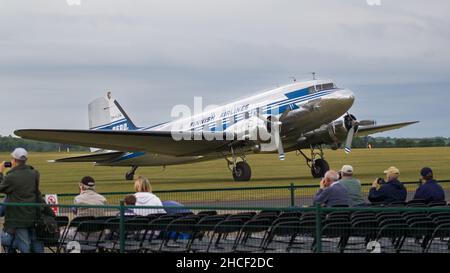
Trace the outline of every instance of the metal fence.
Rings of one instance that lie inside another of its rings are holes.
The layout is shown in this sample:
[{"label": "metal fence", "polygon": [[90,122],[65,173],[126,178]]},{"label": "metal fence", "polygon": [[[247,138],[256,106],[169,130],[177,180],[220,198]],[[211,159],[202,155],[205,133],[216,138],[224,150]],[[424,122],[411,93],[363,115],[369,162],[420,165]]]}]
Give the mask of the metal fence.
[{"label": "metal fence", "polygon": [[[450,207],[444,202],[412,207],[323,208],[318,205],[307,208],[292,207],[282,208],[256,208],[192,207],[127,207],[121,203],[117,206],[58,205],[51,207],[57,211],[57,220],[60,231],[60,239],[52,242],[40,237],[40,241],[46,241],[45,252],[80,252],[93,253],[108,252],[131,253],[189,252],[198,253],[284,253],[288,252],[301,253],[324,252],[365,253],[369,252],[396,253],[402,252],[415,253],[450,253]],[[23,204],[5,203],[6,209],[19,208],[43,208],[44,204]],[[13,252],[17,250],[17,246],[13,244],[5,244],[2,240],[4,251]],[[28,224],[36,219],[30,218],[22,221]],[[18,219],[5,219],[9,221]]]},{"label": "metal fence", "polygon": [[[153,191],[161,200],[165,201],[169,200],[176,201],[182,204],[192,206],[212,206],[235,207],[264,207],[268,208],[273,207],[304,207],[313,205],[313,199],[318,189],[318,185],[299,185],[292,184],[285,186],[255,187],[243,187],[210,189],[186,189]],[[107,198],[109,204],[114,205],[118,205],[123,198],[129,194],[133,194],[133,192],[108,192],[110,193],[100,193]],[[411,200],[416,190],[420,184],[419,182],[403,182],[408,192],[407,200]],[[74,198],[77,194],[59,194],[58,199],[60,204],[73,204]],[[443,186],[446,193],[447,201],[450,201],[450,180],[442,180],[438,182]],[[366,200],[371,186],[369,183],[362,183],[362,192]]]}]

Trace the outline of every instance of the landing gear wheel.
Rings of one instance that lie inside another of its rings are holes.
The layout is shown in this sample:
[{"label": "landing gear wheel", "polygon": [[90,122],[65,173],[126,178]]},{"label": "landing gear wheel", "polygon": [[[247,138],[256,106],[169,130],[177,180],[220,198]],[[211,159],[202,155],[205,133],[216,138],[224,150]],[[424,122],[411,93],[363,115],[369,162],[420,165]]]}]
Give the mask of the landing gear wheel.
[{"label": "landing gear wheel", "polygon": [[233,169],[232,172],[234,180],[235,181],[249,181],[251,177],[251,169],[249,165],[245,161],[241,161],[241,162],[236,163],[236,165]]},{"label": "landing gear wheel", "polygon": [[135,180],[134,179],[134,172],[129,171],[129,172],[126,173],[125,178],[127,181]]},{"label": "landing gear wheel", "polygon": [[323,159],[316,159],[311,166],[311,173],[314,178],[319,178],[324,177],[325,173],[330,169],[329,166],[329,164]]},{"label": "landing gear wheel", "polygon": [[138,168],[138,166],[133,166],[131,170],[126,173],[125,178],[128,181],[134,180],[134,176],[136,171]]}]

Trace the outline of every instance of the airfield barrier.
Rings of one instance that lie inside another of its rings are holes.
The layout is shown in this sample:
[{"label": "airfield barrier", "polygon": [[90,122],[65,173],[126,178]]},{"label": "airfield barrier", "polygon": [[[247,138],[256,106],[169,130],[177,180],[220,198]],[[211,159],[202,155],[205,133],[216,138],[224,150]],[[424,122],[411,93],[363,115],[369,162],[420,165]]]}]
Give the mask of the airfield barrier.
[{"label": "airfield barrier", "polygon": [[[175,201],[187,206],[212,206],[235,207],[305,207],[313,205],[314,196],[318,189],[318,185],[299,185],[291,184],[286,186],[254,187],[240,187],[228,188],[206,189],[191,189],[161,190],[153,192],[163,201]],[[135,192],[109,192],[105,193],[100,193],[108,199],[108,204],[114,205],[118,205],[125,196]],[[407,200],[413,199],[414,194],[421,182],[413,181],[415,182],[403,182],[408,192]],[[69,193],[71,194],[58,194],[58,200],[60,204],[73,204],[74,197],[79,194]],[[450,201],[450,180],[440,180],[439,182],[446,192],[447,201]],[[366,200],[371,187],[371,183],[362,183],[362,193]]]},{"label": "airfield barrier", "polygon": [[[443,204],[438,207],[378,207],[324,208],[318,205],[307,208],[293,207],[279,208],[247,207],[243,208],[235,207],[190,206],[178,207],[135,207],[125,206],[122,201],[119,205],[90,206],[86,205],[57,205],[52,207],[57,213],[57,220],[61,234],[58,241],[46,244],[45,252],[82,252],[91,253],[108,252],[129,253],[144,252],[148,253],[163,252],[235,252],[239,253],[258,252],[332,253],[337,252],[364,253],[371,252],[394,253],[402,252],[413,253],[450,253],[450,207]],[[26,207],[41,208],[49,205],[18,203],[5,203],[6,210],[12,207]],[[3,245],[3,251],[14,252],[14,245]],[[160,210],[167,212],[163,215]]]}]

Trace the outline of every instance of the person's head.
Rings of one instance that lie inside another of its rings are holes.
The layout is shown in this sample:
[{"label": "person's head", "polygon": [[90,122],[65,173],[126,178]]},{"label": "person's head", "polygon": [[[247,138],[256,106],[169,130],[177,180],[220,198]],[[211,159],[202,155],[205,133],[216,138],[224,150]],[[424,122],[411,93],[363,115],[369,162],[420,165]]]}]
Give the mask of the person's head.
[{"label": "person's head", "polygon": [[352,177],[353,175],[353,167],[350,165],[343,165],[342,170],[341,168],[342,177]]},{"label": "person's head", "polygon": [[95,182],[94,178],[93,178],[89,176],[86,176],[82,178],[79,185],[81,191],[91,190],[95,191]]},{"label": "person's head", "polygon": [[28,152],[23,148],[16,148],[11,154],[12,160],[11,158],[11,163],[13,168],[17,166],[26,164],[26,162],[28,159]]},{"label": "person's head", "polygon": [[152,192],[152,189],[149,181],[146,177],[140,176],[139,176],[135,182],[134,186],[135,192]]},{"label": "person's head", "polygon": [[127,195],[126,197],[125,195],[124,201],[125,205],[129,206],[133,206],[135,205],[137,200],[135,196],[133,195]]},{"label": "person's head", "polygon": [[330,170],[325,173],[324,180],[325,187],[328,187],[333,183],[339,180],[339,176],[337,172],[333,170]]},{"label": "person's head", "polygon": [[420,174],[422,178],[422,179],[427,181],[433,179],[433,174],[432,169],[428,167],[425,167],[421,169]]},{"label": "person's head", "polygon": [[392,166],[383,172],[386,174],[387,183],[388,182],[399,178],[400,173],[399,169],[393,166]]}]

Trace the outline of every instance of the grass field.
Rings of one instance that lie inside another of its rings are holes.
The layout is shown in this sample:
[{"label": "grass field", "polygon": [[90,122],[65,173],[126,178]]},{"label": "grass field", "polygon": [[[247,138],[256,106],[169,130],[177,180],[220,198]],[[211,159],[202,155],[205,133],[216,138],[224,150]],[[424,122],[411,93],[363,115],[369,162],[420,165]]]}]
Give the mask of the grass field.
[{"label": "grass field", "polygon": [[[154,190],[208,188],[290,185],[290,183],[301,184],[317,184],[319,180],[311,178],[310,171],[302,157],[298,157],[293,153],[288,153],[285,161],[279,161],[276,155],[251,155],[247,157],[252,169],[252,182],[234,182],[224,160],[218,160],[193,164],[176,166],[168,166],[164,171],[162,167],[148,167],[139,169],[136,175],[143,175],[149,177]],[[346,155],[342,150],[335,151],[329,150],[324,151],[331,168],[338,169],[344,164],[350,164],[354,166],[356,175],[362,182],[371,182],[377,177],[383,176],[383,170],[393,164],[401,170],[401,181],[417,181],[420,168],[426,165],[433,168],[438,179],[450,179],[450,148],[413,148],[391,149],[354,149],[350,155]],[[41,188],[43,193],[72,193],[77,192],[77,184],[81,177],[85,175],[93,176],[97,182],[97,190],[101,192],[124,191],[133,191],[133,182],[123,180],[127,168],[96,167],[91,164],[60,164],[48,163],[46,160],[75,155],[64,153],[31,153],[30,163],[41,172]],[[9,160],[9,155],[3,152],[0,156],[0,160]]]}]

